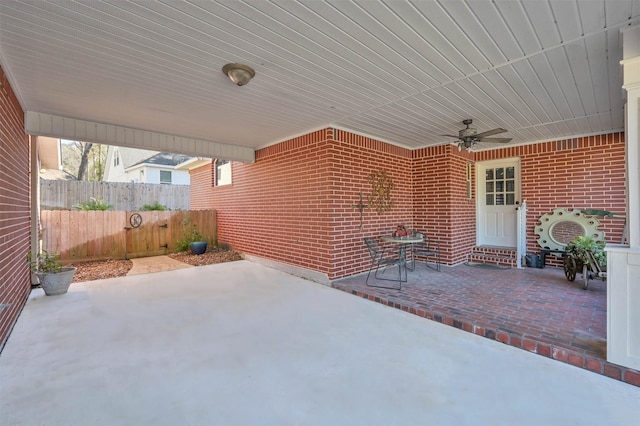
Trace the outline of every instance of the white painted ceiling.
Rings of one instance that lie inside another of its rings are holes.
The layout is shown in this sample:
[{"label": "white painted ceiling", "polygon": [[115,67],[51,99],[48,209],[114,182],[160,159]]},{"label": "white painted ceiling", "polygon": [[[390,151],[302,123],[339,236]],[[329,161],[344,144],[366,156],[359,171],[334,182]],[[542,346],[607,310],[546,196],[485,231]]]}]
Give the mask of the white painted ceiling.
[{"label": "white painted ceiling", "polygon": [[[623,129],[622,49],[620,31],[640,22],[640,0],[589,0],[289,1],[194,1],[0,0],[0,62],[25,110],[252,148],[263,147],[312,130],[331,126],[363,134],[412,149],[454,142],[440,134],[457,134],[463,119],[472,118],[479,132],[499,127],[506,128],[515,145]],[[220,69],[228,62],[240,62],[255,68],[256,77],[244,87],[234,86]]]}]

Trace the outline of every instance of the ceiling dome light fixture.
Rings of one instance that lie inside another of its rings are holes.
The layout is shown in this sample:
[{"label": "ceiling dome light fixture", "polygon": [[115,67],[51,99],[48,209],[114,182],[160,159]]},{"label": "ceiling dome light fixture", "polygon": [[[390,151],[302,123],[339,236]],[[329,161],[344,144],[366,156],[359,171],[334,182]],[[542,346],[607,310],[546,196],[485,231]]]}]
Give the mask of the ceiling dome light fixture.
[{"label": "ceiling dome light fixture", "polygon": [[255,76],[255,71],[250,67],[246,65],[237,63],[231,63],[224,65],[222,69],[223,73],[227,75],[234,84],[241,86],[248,84],[251,79]]}]

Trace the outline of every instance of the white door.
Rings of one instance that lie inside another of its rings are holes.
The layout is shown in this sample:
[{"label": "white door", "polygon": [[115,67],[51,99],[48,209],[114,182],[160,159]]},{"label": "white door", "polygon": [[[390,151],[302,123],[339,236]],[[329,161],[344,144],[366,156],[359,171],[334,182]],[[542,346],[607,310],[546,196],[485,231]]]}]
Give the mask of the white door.
[{"label": "white door", "polygon": [[477,244],[502,247],[517,247],[517,208],[520,202],[520,164],[519,157],[505,160],[478,163],[476,167],[477,195]]}]

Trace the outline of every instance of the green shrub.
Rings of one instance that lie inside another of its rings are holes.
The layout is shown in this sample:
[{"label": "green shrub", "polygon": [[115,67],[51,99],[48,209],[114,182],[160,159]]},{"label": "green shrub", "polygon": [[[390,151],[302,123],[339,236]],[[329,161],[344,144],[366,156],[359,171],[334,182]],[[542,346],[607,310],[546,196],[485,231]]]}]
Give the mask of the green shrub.
[{"label": "green shrub", "polygon": [[164,206],[159,203],[160,202],[155,201],[155,202],[151,204],[147,204],[143,205],[140,209],[140,211],[162,211],[169,210]]},{"label": "green shrub", "polygon": [[55,273],[59,272],[62,266],[58,259],[60,254],[50,253],[45,250],[42,250],[42,253],[36,255],[36,259],[33,260],[31,251],[27,255],[27,260],[29,263],[32,272]]},{"label": "green shrub", "polygon": [[183,239],[176,242],[176,251],[178,252],[185,251],[189,250],[190,243],[198,241],[207,241],[207,237],[198,230],[195,224],[191,223],[189,219],[185,219],[183,223]]},{"label": "green shrub", "polygon": [[113,207],[112,205],[108,204],[103,200],[91,197],[89,202],[72,205],[74,209],[86,211],[103,211],[112,209]]}]

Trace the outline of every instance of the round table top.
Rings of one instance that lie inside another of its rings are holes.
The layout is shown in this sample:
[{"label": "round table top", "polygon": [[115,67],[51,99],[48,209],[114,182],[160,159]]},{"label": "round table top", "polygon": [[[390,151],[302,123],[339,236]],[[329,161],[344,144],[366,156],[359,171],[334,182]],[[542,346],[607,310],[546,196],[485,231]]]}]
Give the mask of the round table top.
[{"label": "round table top", "polygon": [[397,243],[420,243],[424,241],[424,239],[420,237],[414,236],[409,236],[411,235],[407,236],[382,236],[381,238],[383,241]]}]

